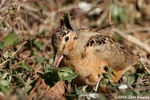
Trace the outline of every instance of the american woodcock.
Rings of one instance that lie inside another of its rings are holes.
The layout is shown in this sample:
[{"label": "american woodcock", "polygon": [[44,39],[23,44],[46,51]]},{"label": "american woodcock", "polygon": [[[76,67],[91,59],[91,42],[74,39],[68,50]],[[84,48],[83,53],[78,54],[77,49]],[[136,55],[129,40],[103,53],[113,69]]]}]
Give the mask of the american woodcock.
[{"label": "american woodcock", "polygon": [[108,66],[113,70],[114,74],[111,81],[112,83],[116,83],[121,77],[127,69],[129,65],[133,64],[136,59],[137,61],[137,56],[133,54],[130,50],[117,42],[117,41],[110,37],[106,35],[100,34],[102,33],[92,31],[90,30],[82,29],[78,30],[64,29],[60,29],[53,35],[52,39],[52,43],[54,48],[55,54],[54,63],[52,64],[56,67],[58,67],[60,62],[63,60],[64,61],[66,65],[74,69],[83,79],[86,78],[85,81],[86,83],[91,85],[96,84],[98,80],[100,74],[105,73],[104,66]]}]

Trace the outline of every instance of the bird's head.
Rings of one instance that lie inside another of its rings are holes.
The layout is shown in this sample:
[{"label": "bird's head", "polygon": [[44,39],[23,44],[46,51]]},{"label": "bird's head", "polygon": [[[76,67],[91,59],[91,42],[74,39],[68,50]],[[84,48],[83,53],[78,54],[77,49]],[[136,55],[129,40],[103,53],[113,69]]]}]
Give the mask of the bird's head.
[{"label": "bird's head", "polygon": [[65,29],[60,29],[53,35],[52,40],[52,44],[54,49],[55,55],[53,66],[55,67],[59,67],[58,66],[64,56],[68,56],[68,55],[74,47],[75,43],[75,41],[77,38],[77,32],[75,30]]}]

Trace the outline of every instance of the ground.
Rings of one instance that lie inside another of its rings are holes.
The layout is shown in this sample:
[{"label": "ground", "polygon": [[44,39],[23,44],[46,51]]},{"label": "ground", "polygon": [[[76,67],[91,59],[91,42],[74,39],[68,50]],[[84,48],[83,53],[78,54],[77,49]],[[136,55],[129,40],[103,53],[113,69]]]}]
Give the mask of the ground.
[{"label": "ground", "polygon": [[[35,100],[64,99],[76,99],[74,98],[83,99],[95,98],[108,99],[150,99],[150,30],[150,4],[149,0],[1,0],[0,3],[0,99],[8,100],[9,99],[14,100],[31,99]],[[71,81],[78,75],[73,70],[66,66],[55,70],[52,66],[54,54],[53,48],[51,44],[51,38],[55,31],[59,28],[60,24],[60,20],[66,12],[70,14],[70,20],[71,24],[74,29],[87,28],[101,31],[105,34],[109,35],[121,43],[128,46],[132,51],[140,57],[139,61],[128,71],[127,71],[119,82],[115,84],[111,84],[109,81],[110,77],[106,73],[105,79],[98,84],[98,88],[93,87],[86,85],[78,87]]]}]

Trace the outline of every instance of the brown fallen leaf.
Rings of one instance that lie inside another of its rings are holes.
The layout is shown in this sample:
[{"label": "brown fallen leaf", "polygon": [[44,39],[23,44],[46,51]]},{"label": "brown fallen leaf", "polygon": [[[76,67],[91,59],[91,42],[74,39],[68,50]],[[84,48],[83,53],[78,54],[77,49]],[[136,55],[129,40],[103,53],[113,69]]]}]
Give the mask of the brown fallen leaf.
[{"label": "brown fallen leaf", "polygon": [[54,100],[53,99],[65,100],[64,96],[63,95],[65,92],[65,83],[62,81],[58,81],[51,89],[46,83],[45,85],[45,81],[41,78],[40,78],[33,89],[32,90],[29,95],[29,100],[35,99],[39,99],[39,100],[44,98],[44,100],[52,100],[50,99]]},{"label": "brown fallen leaf", "polygon": [[19,54],[20,61],[22,59],[28,58],[31,54],[31,51],[29,50],[25,50],[27,51],[24,51],[20,53]]},{"label": "brown fallen leaf", "polygon": [[52,88],[47,90],[44,94],[46,97],[50,97],[52,99],[56,99],[57,100],[57,99],[61,100],[65,100],[65,97],[64,99],[63,95],[65,92],[65,85],[64,81],[58,81]]}]

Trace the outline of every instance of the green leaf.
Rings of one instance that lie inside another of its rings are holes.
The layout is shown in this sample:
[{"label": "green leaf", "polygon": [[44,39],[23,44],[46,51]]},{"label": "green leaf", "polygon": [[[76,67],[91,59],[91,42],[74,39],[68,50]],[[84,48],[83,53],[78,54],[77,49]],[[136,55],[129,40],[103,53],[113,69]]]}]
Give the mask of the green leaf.
[{"label": "green leaf", "polygon": [[42,42],[36,41],[34,41],[34,43],[41,51],[43,47],[43,46]]},{"label": "green leaf", "polygon": [[110,79],[112,79],[111,75],[107,74],[108,73],[103,73],[103,77],[106,79],[112,80]]},{"label": "green leaf", "polygon": [[0,30],[2,30],[6,27],[5,26],[4,22],[0,22]]},{"label": "green leaf", "polygon": [[62,80],[64,80],[69,82],[73,81],[71,80],[74,79],[77,75],[77,74],[73,72],[73,70],[69,67],[61,67],[58,71],[59,78]]},{"label": "green leaf", "polygon": [[4,42],[0,42],[0,49],[3,49],[4,45]]},{"label": "green leaf", "polygon": [[135,75],[131,75],[129,76],[128,77],[128,84],[133,84],[135,82],[136,76]]},{"label": "green leaf", "polygon": [[51,86],[53,86],[58,80],[58,75],[56,71],[55,70],[51,70],[50,72],[45,73],[42,77],[45,81],[45,83]]},{"label": "green leaf", "polygon": [[26,65],[25,62],[22,62],[21,65],[25,70],[29,71],[29,66]]},{"label": "green leaf", "polygon": [[16,34],[12,32],[12,33],[9,34],[5,37],[4,42],[4,46],[8,46],[15,45],[19,40],[19,36]]},{"label": "green leaf", "polygon": [[79,88],[75,87],[75,91],[77,95],[80,95],[82,93],[82,89],[81,89],[78,87]]},{"label": "green leaf", "polygon": [[2,85],[1,83],[0,85],[0,91],[1,91],[6,94],[7,92],[8,94],[8,88],[7,87]]},{"label": "green leaf", "polygon": [[129,72],[125,72],[124,75],[127,76],[131,75],[131,73]]},{"label": "green leaf", "polygon": [[70,67],[61,67],[59,70],[59,71],[71,73],[75,73],[73,71]]},{"label": "green leaf", "polygon": [[33,51],[33,54],[38,62],[42,64],[44,61],[41,57],[38,56],[36,51]]},{"label": "green leaf", "polygon": [[12,7],[8,9],[9,14],[11,14],[15,15],[17,11],[17,7],[13,5]]},{"label": "green leaf", "polygon": [[1,80],[0,84],[4,86],[8,86],[10,82],[7,80]]},{"label": "green leaf", "polygon": [[77,77],[77,74],[73,73],[75,74],[70,74],[66,76],[61,77],[64,78],[62,79],[68,81],[69,82],[73,81],[71,80]]},{"label": "green leaf", "polygon": [[5,72],[2,76],[1,79],[4,79],[8,77],[9,75],[10,74]]},{"label": "green leaf", "polygon": [[125,96],[129,97],[134,96],[138,96],[140,94],[135,91],[131,89],[128,89],[125,94]]},{"label": "green leaf", "polygon": [[45,73],[53,70],[53,68],[49,63],[45,62],[44,62],[43,66],[45,70]]},{"label": "green leaf", "polygon": [[108,66],[105,66],[104,69],[107,73],[109,69]]},{"label": "green leaf", "polygon": [[114,33],[113,36],[114,39],[118,41],[121,41],[122,39],[123,38],[119,35]]},{"label": "green leaf", "polygon": [[36,58],[38,62],[42,64],[44,61],[42,58],[36,55],[35,58]]},{"label": "green leaf", "polygon": [[127,20],[126,9],[128,8],[123,7],[122,8],[116,0],[115,2],[111,2],[109,8],[111,12],[112,17],[118,22],[121,23],[121,22],[125,22]]}]

